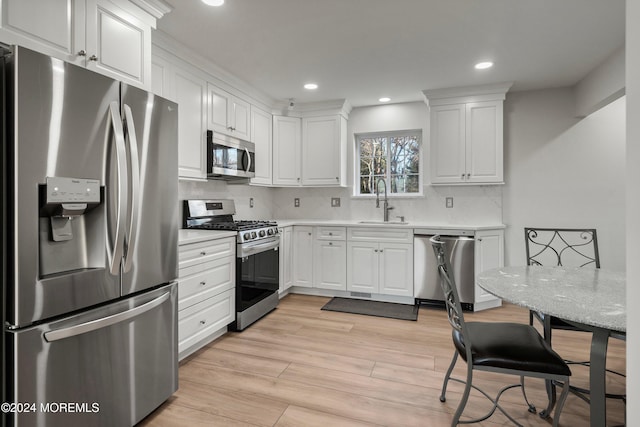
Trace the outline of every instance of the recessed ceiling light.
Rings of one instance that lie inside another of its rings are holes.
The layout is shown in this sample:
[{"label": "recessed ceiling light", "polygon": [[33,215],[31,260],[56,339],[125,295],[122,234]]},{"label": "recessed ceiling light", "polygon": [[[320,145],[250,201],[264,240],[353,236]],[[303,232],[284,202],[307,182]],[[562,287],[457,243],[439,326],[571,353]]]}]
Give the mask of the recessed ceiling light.
[{"label": "recessed ceiling light", "polygon": [[381,97],[380,99],[379,97],[379,102],[381,102],[385,103],[390,101],[391,99],[388,97]]},{"label": "recessed ceiling light", "polygon": [[318,85],[315,83],[308,83],[304,85],[304,88],[308,90],[314,90],[318,88]]},{"label": "recessed ceiling light", "polygon": [[475,68],[480,70],[481,69],[487,69],[492,67],[493,66],[493,62],[488,62],[488,61],[486,62],[480,62],[475,65]]},{"label": "recessed ceiling light", "polygon": [[210,6],[220,6],[224,4],[224,0],[202,0],[203,3]]}]

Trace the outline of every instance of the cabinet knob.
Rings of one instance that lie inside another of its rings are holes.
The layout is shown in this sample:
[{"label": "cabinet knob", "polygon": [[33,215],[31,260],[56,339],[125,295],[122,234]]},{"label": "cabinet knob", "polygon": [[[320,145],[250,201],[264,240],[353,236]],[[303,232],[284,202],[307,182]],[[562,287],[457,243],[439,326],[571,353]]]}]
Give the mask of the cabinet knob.
[{"label": "cabinet knob", "polygon": [[383,253],[383,249],[380,249],[379,252],[382,253]]},{"label": "cabinet knob", "polygon": [[470,173],[467,173],[467,179],[470,179]]},{"label": "cabinet knob", "polygon": [[79,56],[86,56],[86,52],[85,50],[81,50],[76,54]]},{"label": "cabinet knob", "polygon": [[330,237],[331,236],[334,234],[331,232],[328,233]]},{"label": "cabinet knob", "polygon": [[336,177],[336,180],[339,181],[339,177]]},{"label": "cabinet knob", "polygon": [[377,254],[378,250],[379,249],[374,249],[374,253],[375,251]]},{"label": "cabinet knob", "polygon": [[308,235],[311,236],[312,234],[313,233],[309,232]]},{"label": "cabinet knob", "polygon": [[298,176],[297,181],[300,181],[300,177],[299,178]]},{"label": "cabinet knob", "polygon": [[205,286],[206,285],[206,281],[201,281],[200,284],[201,286]]},{"label": "cabinet knob", "polygon": [[204,251],[203,251],[199,253],[201,254],[199,255],[204,256],[208,254]]},{"label": "cabinet knob", "polygon": [[465,174],[462,174],[461,177],[462,180],[464,180],[465,176]]},{"label": "cabinet knob", "polygon": [[98,61],[98,57],[96,55],[92,55],[89,57],[89,61]]},{"label": "cabinet knob", "polygon": [[331,242],[329,242],[329,246],[332,246],[334,244]]},{"label": "cabinet knob", "polygon": [[201,320],[200,323],[202,325],[206,324],[206,320]]}]

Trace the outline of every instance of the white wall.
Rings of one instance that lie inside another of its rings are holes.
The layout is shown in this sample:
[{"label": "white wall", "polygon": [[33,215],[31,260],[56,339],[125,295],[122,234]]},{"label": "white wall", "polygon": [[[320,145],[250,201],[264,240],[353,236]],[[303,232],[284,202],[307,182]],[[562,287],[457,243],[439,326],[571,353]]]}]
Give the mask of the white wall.
[{"label": "white wall", "polygon": [[[626,195],[627,207],[627,301],[628,310],[627,325],[627,394],[628,402],[640,402],[640,344],[640,311],[636,308],[640,300],[640,252],[640,199],[640,124],[640,51],[640,0],[627,0],[626,19],[626,75],[627,111],[627,162],[626,175],[627,191]],[[640,425],[640,405],[631,403],[627,407],[627,425],[634,426]]]},{"label": "white wall", "polygon": [[505,160],[504,221],[508,226],[505,236],[506,265],[525,265],[523,228],[527,226],[542,227],[597,228],[601,262],[602,267],[623,271],[625,266],[625,228],[624,224],[625,194],[625,98],[620,99],[589,116],[581,120],[574,118],[574,104],[571,88],[509,93],[505,105]]},{"label": "white wall", "polygon": [[581,117],[585,117],[624,95],[625,91],[625,48],[624,45],[606,58],[601,64],[591,71],[579,82],[575,85],[576,111],[576,116]]},{"label": "white wall", "polygon": [[[353,198],[355,142],[354,134],[380,131],[421,129],[423,140],[423,165],[428,168],[429,114],[428,106],[421,102],[354,108],[351,112],[348,123],[348,188],[322,189],[278,189],[275,194],[276,200],[275,216],[279,218],[296,219],[300,218],[327,219],[383,219],[382,209],[376,209],[374,198]],[[403,215],[407,221],[427,221],[436,224],[463,225],[486,224],[497,224],[502,222],[502,189],[498,186],[468,186],[460,187],[446,186],[434,187],[424,184],[424,197],[393,199],[389,202],[395,209],[390,212],[390,216]],[[341,197],[341,207],[337,208],[331,207],[330,201],[331,197]],[[445,197],[454,197],[454,208],[448,210],[445,206]],[[295,208],[292,201],[296,196],[301,199],[301,208]],[[423,183],[429,183],[428,170],[424,169]]]}]

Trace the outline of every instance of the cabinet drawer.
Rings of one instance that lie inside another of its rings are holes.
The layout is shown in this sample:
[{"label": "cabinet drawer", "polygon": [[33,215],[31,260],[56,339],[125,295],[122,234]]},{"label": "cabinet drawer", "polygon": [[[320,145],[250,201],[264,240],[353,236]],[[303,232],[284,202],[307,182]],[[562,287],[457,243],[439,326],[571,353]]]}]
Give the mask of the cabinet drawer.
[{"label": "cabinet drawer", "polygon": [[346,240],[346,227],[315,227],[315,235],[316,239],[321,240]]},{"label": "cabinet drawer", "polygon": [[352,227],[348,229],[348,240],[351,241],[381,242],[402,243],[412,243],[413,239],[413,229],[409,228],[368,228]]},{"label": "cabinet drawer", "polygon": [[178,312],[178,329],[179,353],[211,334],[233,322],[235,318],[235,294],[234,290],[228,290],[224,292]]},{"label": "cabinet drawer", "polygon": [[218,239],[209,241],[183,245],[179,247],[179,267],[180,269],[213,260],[230,256],[235,256],[235,248],[236,240],[233,236],[228,238]]},{"label": "cabinet drawer", "polygon": [[227,257],[210,262],[180,269],[179,284],[179,297],[178,310],[182,310],[201,301],[227,290],[235,288],[235,257]]}]

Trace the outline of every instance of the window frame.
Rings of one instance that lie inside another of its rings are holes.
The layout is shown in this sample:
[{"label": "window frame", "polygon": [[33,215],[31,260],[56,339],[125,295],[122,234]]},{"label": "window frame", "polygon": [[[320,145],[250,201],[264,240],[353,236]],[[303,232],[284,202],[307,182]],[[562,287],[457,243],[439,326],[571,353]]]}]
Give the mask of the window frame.
[{"label": "window frame", "polygon": [[[410,193],[390,193],[390,186],[391,168],[387,167],[385,178],[385,182],[388,198],[413,198],[424,197],[423,188],[423,184],[425,165],[423,154],[423,129],[410,129],[406,130],[400,130],[354,133],[354,157],[353,192],[352,197],[357,198],[376,198],[375,192],[368,194],[360,194],[360,165],[361,161],[360,144],[361,139],[365,138],[417,136],[417,140],[419,151],[418,192]],[[387,162],[389,162],[389,145],[387,145]],[[380,195],[384,192],[380,187]]]}]

